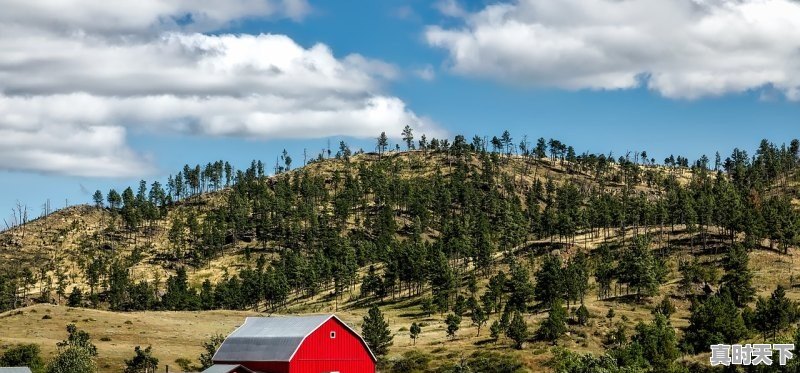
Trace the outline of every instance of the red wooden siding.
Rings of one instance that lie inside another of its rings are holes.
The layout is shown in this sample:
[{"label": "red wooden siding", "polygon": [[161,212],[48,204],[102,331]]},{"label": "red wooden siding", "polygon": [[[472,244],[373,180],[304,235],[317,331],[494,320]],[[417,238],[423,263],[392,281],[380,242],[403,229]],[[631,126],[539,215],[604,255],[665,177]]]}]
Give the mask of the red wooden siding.
[{"label": "red wooden siding", "polygon": [[[349,373],[375,373],[375,364],[366,347],[356,335],[336,319],[332,318],[326,322],[306,338],[291,361],[289,373],[326,373],[330,372]],[[330,338],[330,332],[336,332],[336,338]]]}]

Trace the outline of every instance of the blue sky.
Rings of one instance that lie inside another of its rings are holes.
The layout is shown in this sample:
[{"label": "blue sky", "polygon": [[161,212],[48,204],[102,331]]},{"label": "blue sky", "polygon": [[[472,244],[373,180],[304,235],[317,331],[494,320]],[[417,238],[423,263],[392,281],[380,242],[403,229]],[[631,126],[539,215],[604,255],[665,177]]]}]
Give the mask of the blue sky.
[{"label": "blue sky", "polygon": [[[675,153],[694,158],[719,151],[725,156],[736,146],[752,151],[763,137],[780,144],[798,136],[798,86],[790,76],[800,70],[788,63],[800,48],[784,39],[796,29],[768,30],[756,26],[799,10],[784,0],[770,0],[762,13],[709,8],[703,17],[737,22],[730,14],[761,14],[747,34],[759,38],[731,35],[729,40],[718,40],[687,10],[659,0],[646,0],[674,15],[668,19],[696,33],[682,36],[660,35],[638,20],[649,17],[636,7],[616,10],[611,0],[591,0],[584,5],[638,32],[635,37],[614,34],[604,20],[569,13],[570,8],[554,9],[541,0],[500,3],[441,1],[265,1],[266,8],[235,10],[177,8],[170,13],[142,8],[140,20],[98,26],[77,10],[67,14],[67,25],[108,39],[94,45],[50,30],[51,21],[37,19],[29,9],[18,9],[17,17],[31,17],[19,33],[47,35],[55,46],[76,44],[95,60],[45,55],[68,66],[82,64],[114,79],[93,81],[93,75],[74,83],[71,74],[48,73],[56,83],[48,85],[0,68],[12,81],[0,84],[0,130],[9,140],[0,142],[0,157],[0,217],[6,217],[17,200],[27,204],[35,217],[48,198],[54,207],[89,202],[94,191],[135,185],[139,179],[162,180],[186,163],[204,163],[224,158],[243,168],[254,158],[271,165],[284,148],[300,166],[304,148],[313,156],[330,141],[334,149],[342,137],[354,148],[372,149],[381,129],[398,138],[402,123],[412,123],[419,132],[493,136],[508,128],[516,140],[556,137],[582,151],[622,154],[629,150],[645,150],[658,160]],[[199,45],[236,60],[205,61],[206,54],[146,55],[178,70],[172,75],[149,77],[132,67],[102,70],[137,57],[105,54],[117,35],[135,35],[145,41],[130,48],[162,44],[165,35],[181,35],[183,47]],[[275,125],[262,126],[241,115],[240,100],[278,96],[279,104],[244,106],[279,119]],[[188,60],[186,71],[207,79],[208,85],[192,84],[191,79],[162,82],[182,73],[180,64],[186,57],[214,63],[212,70],[198,69]],[[309,70],[275,62],[269,71],[257,62],[287,53],[301,53],[314,67]],[[353,113],[339,113],[324,121],[316,119],[330,107],[305,107],[323,99],[352,106]],[[376,98],[402,103],[402,107],[364,116],[362,102]],[[257,35],[244,48],[263,48],[256,60],[232,46],[244,35]],[[174,17],[182,12],[198,14],[189,25],[162,25],[165,14]],[[217,97],[226,100],[204,104],[217,111],[189,108],[186,97]],[[221,62],[226,74],[246,76],[234,84],[213,86]],[[243,88],[254,76],[286,73],[286,79],[261,81],[250,90]],[[692,54],[699,39],[712,54]],[[314,78],[314,74],[333,63],[332,75]],[[10,45],[22,53],[34,53],[0,38],[0,46]],[[664,46],[650,48],[646,38],[657,37]],[[667,58],[663,51],[687,51],[678,58]],[[337,124],[352,118],[359,119],[349,127]],[[27,137],[13,131],[28,125]],[[0,26],[15,25],[0,15]],[[280,35],[282,39],[257,37],[261,34]],[[330,77],[330,87],[315,84]],[[239,70],[237,63],[247,64],[251,70]],[[589,36],[579,30],[598,28]],[[327,53],[313,48],[324,43]],[[81,113],[70,112],[70,107],[81,107]],[[60,112],[49,107],[64,105]]]}]

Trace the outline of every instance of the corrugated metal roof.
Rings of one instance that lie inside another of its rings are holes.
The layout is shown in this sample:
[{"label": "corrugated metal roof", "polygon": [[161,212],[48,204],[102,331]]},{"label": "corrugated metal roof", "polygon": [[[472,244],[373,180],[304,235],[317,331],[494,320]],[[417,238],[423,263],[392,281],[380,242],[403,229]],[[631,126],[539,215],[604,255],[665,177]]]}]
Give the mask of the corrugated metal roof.
[{"label": "corrugated metal roof", "polygon": [[244,324],[227,337],[214,356],[212,361],[227,362],[268,361],[289,361],[306,337],[334,316],[330,315],[313,315],[311,316],[274,317],[248,317]]},{"label": "corrugated metal roof", "polygon": [[252,371],[240,365],[216,364],[203,371],[202,373],[229,373],[235,371],[236,369],[240,369],[247,372],[251,372]]},{"label": "corrugated metal roof", "polygon": [[26,367],[0,367],[0,373],[31,373],[30,369]]}]

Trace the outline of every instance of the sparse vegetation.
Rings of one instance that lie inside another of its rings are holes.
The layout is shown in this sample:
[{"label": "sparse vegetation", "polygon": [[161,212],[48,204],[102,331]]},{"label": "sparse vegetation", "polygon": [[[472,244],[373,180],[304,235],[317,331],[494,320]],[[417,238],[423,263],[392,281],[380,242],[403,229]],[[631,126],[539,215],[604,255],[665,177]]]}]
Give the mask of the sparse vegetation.
[{"label": "sparse vegetation", "polygon": [[[763,141],[753,157],[738,149],[714,165],[671,155],[660,165],[638,152],[624,156],[582,153],[555,139],[516,144],[507,131],[494,138],[415,139],[410,129],[402,133],[407,152],[398,152],[385,133],[377,138],[376,154],[353,151],[343,142],[334,157],[321,155],[304,167],[292,169],[292,157],[285,152],[269,177],[263,163],[256,161],[241,171],[224,161],[185,167],[162,184],[144,182],[122,191],[95,192],[90,205],[59,211],[0,234],[0,310],[13,310],[38,301],[116,311],[191,311],[227,309],[275,312],[347,312],[353,321],[363,318],[362,332],[373,350],[399,368],[427,370],[482,366],[480,361],[520,357],[511,347],[526,349],[519,366],[536,370],[548,360],[566,370],[580,362],[610,367],[652,370],[658,365],[680,365],[677,348],[688,354],[686,365],[712,343],[744,341],[755,336],[772,340],[788,337],[797,322],[792,254],[800,236],[800,220],[795,209],[798,181],[798,142],[782,147]],[[81,345],[85,339],[76,328],[57,356],[102,359],[102,348]],[[135,346],[150,344],[125,340],[128,355],[112,364],[94,364],[101,370],[118,370]],[[115,325],[134,332],[147,332],[138,320]],[[403,354],[423,345],[436,359]],[[217,346],[211,340],[199,365],[205,367]],[[104,332],[102,342],[124,343],[119,337]],[[577,352],[549,351],[552,342]],[[22,320],[29,315],[0,314],[3,319]],[[489,349],[493,355],[469,355],[477,349]],[[63,318],[36,317],[49,325]],[[482,340],[482,328],[488,327],[491,340]],[[656,351],[651,347],[660,342],[669,348]],[[89,319],[77,314],[66,321]],[[102,323],[95,318],[84,324]]]}]

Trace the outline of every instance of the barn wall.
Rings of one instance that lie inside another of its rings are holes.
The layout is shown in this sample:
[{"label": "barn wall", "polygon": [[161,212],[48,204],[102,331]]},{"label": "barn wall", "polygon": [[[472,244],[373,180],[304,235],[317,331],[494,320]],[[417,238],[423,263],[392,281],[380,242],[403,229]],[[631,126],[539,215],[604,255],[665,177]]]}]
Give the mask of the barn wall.
[{"label": "barn wall", "polygon": [[[368,351],[358,337],[336,319],[331,319],[306,338],[290,363],[290,373],[323,373],[337,371],[341,373],[375,373],[375,365]],[[336,338],[331,339],[330,334],[333,330],[336,334]]]},{"label": "barn wall", "polygon": [[375,373],[375,365],[370,361],[330,360],[325,361],[319,360],[303,360],[305,361],[292,362],[291,364],[290,373],[328,373],[332,372],[347,373]]}]

